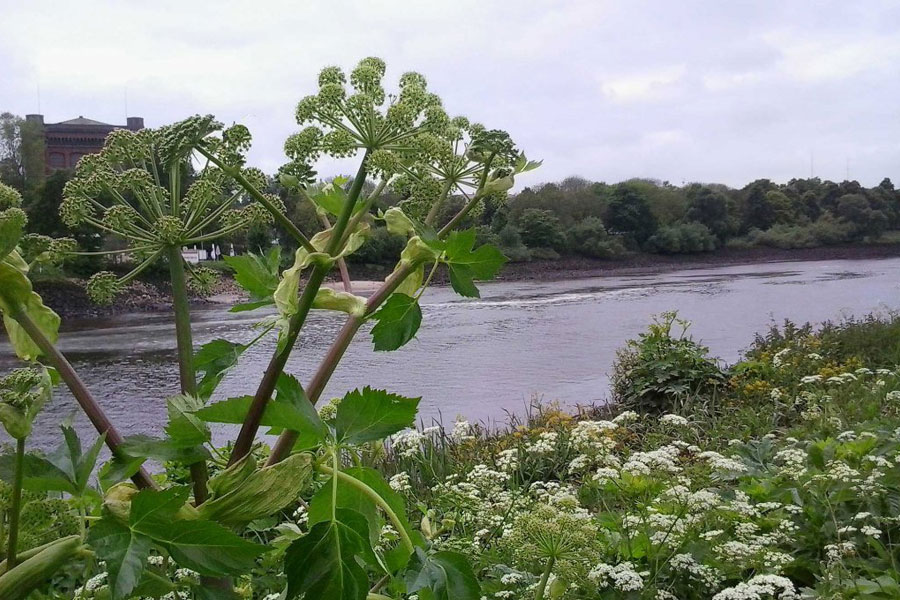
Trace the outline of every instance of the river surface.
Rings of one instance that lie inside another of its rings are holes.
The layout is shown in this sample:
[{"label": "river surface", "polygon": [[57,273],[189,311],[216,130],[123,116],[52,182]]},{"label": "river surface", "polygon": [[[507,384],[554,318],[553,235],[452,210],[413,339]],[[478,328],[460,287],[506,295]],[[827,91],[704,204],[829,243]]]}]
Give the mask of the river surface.
[{"label": "river surface", "polygon": [[[690,331],[725,362],[735,362],[757,333],[787,318],[800,322],[831,320],[900,308],[900,258],[795,262],[685,270],[652,275],[603,277],[551,282],[504,282],[480,284],[482,299],[463,299],[448,288],[432,288],[422,297],[423,322],[416,339],[395,353],[374,352],[367,327],[361,330],[326,390],[326,399],[367,384],[409,396],[421,396],[420,414],[429,424],[433,417],[451,423],[458,414],[472,420],[503,422],[507,411],[522,412],[533,396],[571,406],[606,401],[615,351],[645,328],[653,315],[673,309],[694,323]],[[143,313],[74,321],[64,324],[59,345],[124,435],[160,432],[166,418],[164,397],[178,392],[172,315]],[[194,310],[195,345],[219,338],[246,343],[257,334],[253,327],[267,312],[228,313],[228,306],[215,305]],[[340,314],[314,311],[286,368],[306,383],[343,321]],[[272,338],[249,349],[218,388],[215,398],[252,394],[275,345]],[[77,428],[90,436],[90,428],[69,393],[61,388],[40,417],[31,444],[51,448],[60,437],[55,425],[74,413]],[[0,341],[0,372],[6,372],[17,364],[8,345]],[[224,442],[233,430],[224,426],[216,430],[216,442]]]}]

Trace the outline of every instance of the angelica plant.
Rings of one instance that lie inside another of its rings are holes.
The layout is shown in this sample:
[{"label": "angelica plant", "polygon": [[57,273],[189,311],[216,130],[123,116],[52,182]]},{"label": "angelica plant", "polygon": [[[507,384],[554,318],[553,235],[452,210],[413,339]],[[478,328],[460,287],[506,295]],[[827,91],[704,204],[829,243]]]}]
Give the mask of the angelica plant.
[{"label": "angelica plant", "polygon": [[[309,238],[289,219],[278,199],[263,192],[267,181],[261,173],[245,166],[250,133],[240,124],[226,128],[211,117],[196,117],[156,130],[114,133],[98,156],[84,158],[67,190],[62,213],[68,225],[87,224],[124,239],[138,266],[123,278],[104,272],[92,278],[88,291],[99,301],[112,300],[123,285],[155,261],[168,260],[172,282],[181,394],[167,398],[168,418],[164,437],[120,436],[55,344],[59,319],[33,294],[19,250],[35,260],[49,252],[51,241],[22,237],[23,217],[12,206],[0,224],[14,232],[9,275],[22,290],[0,296],[1,308],[22,359],[44,359],[56,368],[114,454],[99,474],[105,501],[81,538],[107,566],[99,584],[115,600],[135,595],[167,573],[149,560],[155,552],[200,577],[175,578],[159,589],[175,592],[196,589],[226,597],[246,584],[231,580],[258,567],[257,559],[275,548],[246,540],[248,524],[277,514],[306,494],[308,531],[282,530],[279,545],[286,598],[382,598],[414,593],[441,594],[452,588],[461,600],[480,598],[476,577],[461,554],[434,549],[430,540],[439,533],[424,519],[418,531],[409,523],[403,499],[377,471],[360,466],[370,447],[413,424],[419,400],[365,387],[347,393],[320,416],[313,407],[358,329],[371,321],[375,351],[395,350],[414,337],[422,319],[418,302],[439,267],[448,268],[453,289],[465,296],[478,296],[476,281],[491,279],[506,260],[495,247],[475,247],[475,231],[456,228],[483,201],[512,187],[515,175],[538,166],[523,157],[508,134],[449,117],[420,74],[406,73],[393,94],[384,89],[385,64],[378,58],[366,58],[348,76],[334,66],[321,71],[318,93],[299,102],[295,118],[305,128],[284,143],[289,162],[279,171],[282,185],[295,188],[315,205],[326,229]],[[278,274],[278,255],[231,257],[227,261],[252,299],[232,310],[250,310],[273,304],[278,311],[251,345],[215,340],[193,352],[181,246],[212,240],[263,219],[271,219],[298,242],[292,267]],[[408,240],[395,269],[372,296],[365,298],[321,286],[327,275],[365,242],[376,219]],[[345,312],[347,320],[307,387],[283,369],[312,309]],[[279,333],[277,347],[253,395],[212,401],[217,385],[246,349],[275,327]],[[360,159],[354,177],[315,184],[314,163],[322,155]],[[192,485],[161,486],[142,469],[148,459],[190,466]],[[229,456],[211,446],[210,422],[242,425]],[[373,215],[373,204],[389,185],[405,194],[403,206]],[[262,425],[281,435],[263,465],[258,462],[256,434]],[[463,209],[440,225],[437,219],[450,196],[463,197]],[[54,490],[84,489],[63,476]],[[378,179],[373,192],[363,196],[363,185],[370,176]],[[204,165],[187,185],[194,164]],[[383,540],[379,534],[386,525],[392,533]],[[207,478],[210,463],[217,471]]]}]

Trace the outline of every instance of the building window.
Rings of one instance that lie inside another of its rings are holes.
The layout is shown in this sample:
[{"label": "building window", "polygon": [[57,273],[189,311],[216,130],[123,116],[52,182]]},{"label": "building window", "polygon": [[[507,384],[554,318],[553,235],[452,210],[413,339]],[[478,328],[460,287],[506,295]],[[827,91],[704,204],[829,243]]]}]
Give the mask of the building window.
[{"label": "building window", "polygon": [[64,153],[58,152],[51,152],[49,156],[49,163],[50,167],[55,168],[66,168],[66,158]]}]

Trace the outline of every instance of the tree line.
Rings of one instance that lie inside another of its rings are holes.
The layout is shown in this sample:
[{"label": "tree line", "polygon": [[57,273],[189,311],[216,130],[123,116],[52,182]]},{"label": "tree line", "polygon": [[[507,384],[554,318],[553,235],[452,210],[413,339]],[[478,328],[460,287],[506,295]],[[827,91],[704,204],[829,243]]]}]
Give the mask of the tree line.
[{"label": "tree line", "polygon": [[[684,254],[710,252],[720,248],[773,247],[788,249],[877,241],[891,230],[900,229],[900,194],[888,177],[870,189],[854,181],[833,182],[817,178],[793,179],[783,185],[762,178],[737,189],[717,183],[691,183],[680,186],[654,179],[633,179],[617,183],[594,182],[578,176],[530,187],[512,195],[496,194],[476,213],[468,215],[466,225],[476,227],[481,242],[497,244],[512,261],[557,259],[563,256],[614,258],[631,253]],[[27,121],[9,113],[0,114],[0,180],[22,192],[32,234],[75,237],[85,250],[101,249],[110,242],[92,231],[70,231],[59,218],[58,208],[63,198],[63,188],[73,174],[65,169],[44,175],[42,142],[29,134]],[[276,176],[270,178],[268,192],[280,195],[290,218],[303,230],[311,234],[325,228],[313,205],[295,191],[282,186]],[[394,260],[404,241],[388,233],[385,227],[376,227],[367,243],[351,260],[356,263],[387,264]],[[222,241],[237,252],[263,250],[276,243],[290,250],[294,242],[272,226],[258,226]],[[378,203],[382,211],[405,200],[403,189],[385,191]],[[447,221],[465,201],[461,196],[447,202],[438,221]],[[74,271],[89,272],[101,268],[97,258],[74,261]]]}]

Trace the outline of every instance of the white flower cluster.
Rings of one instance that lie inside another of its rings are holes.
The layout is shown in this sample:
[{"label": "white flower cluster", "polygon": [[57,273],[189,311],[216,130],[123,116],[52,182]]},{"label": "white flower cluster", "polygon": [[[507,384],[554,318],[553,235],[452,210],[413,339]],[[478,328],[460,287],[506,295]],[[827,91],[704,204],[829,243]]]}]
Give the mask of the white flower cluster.
[{"label": "white flower cluster", "polygon": [[763,600],[769,598],[777,600],[799,600],[800,596],[791,581],[784,577],[773,575],[757,575],[747,581],[721,591],[713,597],[713,600]]},{"label": "white flower cluster", "polygon": [[601,563],[595,566],[588,574],[588,578],[597,585],[601,589],[611,586],[616,589],[625,592],[643,590],[644,584],[643,576],[649,575],[649,573],[640,573],[636,571],[634,565],[630,562],[624,562],[616,565],[610,565],[605,563]]},{"label": "white flower cluster", "polygon": [[557,447],[557,443],[559,434],[553,431],[541,432],[537,439],[525,446],[526,452],[533,455],[541,455],[554,453]]}]

